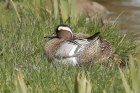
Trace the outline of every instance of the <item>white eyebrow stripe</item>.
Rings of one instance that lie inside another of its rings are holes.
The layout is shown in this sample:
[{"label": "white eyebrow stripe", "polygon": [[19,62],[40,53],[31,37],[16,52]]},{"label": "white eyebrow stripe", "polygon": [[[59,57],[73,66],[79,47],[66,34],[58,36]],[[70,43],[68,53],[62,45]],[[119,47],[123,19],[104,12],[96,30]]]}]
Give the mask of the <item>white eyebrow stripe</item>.
[{"label": "white eyebrow stripe", "polygon": [[70,32],[71,32],[72,35],[72,31],[69,27],[65,27],[61,26],[57,29],[60,30],[66,30]]}]

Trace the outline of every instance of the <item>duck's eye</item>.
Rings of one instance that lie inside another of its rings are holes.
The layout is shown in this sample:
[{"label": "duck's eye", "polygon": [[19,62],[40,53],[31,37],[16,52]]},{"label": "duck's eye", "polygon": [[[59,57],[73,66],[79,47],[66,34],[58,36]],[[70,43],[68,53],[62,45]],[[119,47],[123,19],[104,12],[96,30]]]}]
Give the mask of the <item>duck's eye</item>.
[{"label": "duck's eye", "polygon": [[105,45],[104,47],[103,45],[101,48],[102,51],[106,49]]}]

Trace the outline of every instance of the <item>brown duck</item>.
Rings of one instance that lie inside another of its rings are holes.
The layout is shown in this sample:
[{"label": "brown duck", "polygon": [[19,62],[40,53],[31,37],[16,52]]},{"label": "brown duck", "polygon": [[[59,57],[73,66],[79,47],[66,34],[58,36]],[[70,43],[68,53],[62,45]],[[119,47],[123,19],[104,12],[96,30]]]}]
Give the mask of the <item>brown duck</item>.
[{"label": "brown duck", "polygon": [[95,33],[94,35],[90,36],[88,34],[78,33],[74,33],[73,35],[71,28],[69,26],[65,25],[58,25],[54,33],[48,36],[43,37],[46,38],[50,38],[46,43],[44,49],[46,55],[48,59],[52,61],[52,60],[63,63],[69,63],[74,65],[83,63],[88,62],[90,62],[95,59],[102,60],[108,59],[110,57],[111,53],[112,50],[111,45],[107,40],[101,38],[100,33],[100,32]]}]

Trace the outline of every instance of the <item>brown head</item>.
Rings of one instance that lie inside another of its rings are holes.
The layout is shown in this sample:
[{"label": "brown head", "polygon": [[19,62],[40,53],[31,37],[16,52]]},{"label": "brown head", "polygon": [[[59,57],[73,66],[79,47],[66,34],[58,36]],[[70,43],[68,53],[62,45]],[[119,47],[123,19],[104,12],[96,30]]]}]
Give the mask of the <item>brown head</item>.
[{"label": "brown head", "polygon": [[72,40],[73,39],[73,35],[72,31],[70,27],[66,25],[58,25],[54,33],[50,35],[43,37],[45,38],[49,38],[51,39],[47,41],[45,45],[44,50],[48,60],[53,60],[55,56],[55,53],[59,45],[63,42],[68,40]]},{"label": "brown head", "polygon": [[66,25],[58,25],[54,33],[50,35],[43,37],[46,38],[50,38],[51,39],[56,38],[60,39],[64,41],[68,40],[72,40],[73,39],[73,35],[72,31],[70,27]]}]

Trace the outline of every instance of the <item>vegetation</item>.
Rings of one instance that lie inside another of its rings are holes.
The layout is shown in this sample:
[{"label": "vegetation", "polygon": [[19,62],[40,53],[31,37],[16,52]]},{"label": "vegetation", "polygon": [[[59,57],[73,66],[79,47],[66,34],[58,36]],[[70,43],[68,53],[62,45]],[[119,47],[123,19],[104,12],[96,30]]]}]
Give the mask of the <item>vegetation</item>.
[{"label": "vegetation", "polygon": [[[121,93],[133,91],[134,93],[138,93],[140,88],[139,89],[140,79],[140,75],[139,71],[140,65],[135,66],[134,63],[139,61],[137,51],[139,48],[132,38],[128,38],[126,34],[125,35],[121,34],[120,29],[117,24],[106,24],[102,25],[100,21],[95,19],[87,21],[83,18],[76,19],[76,15],[68,17],[63,18],[63,14],[58,11],[53,13],[49,12],[49,8],[43,7],[45,6],[43,0],[37,1],[24,0],[21,2],[14,2],[11,0],[10,2],[10,6],[5,5],[1,0],[0,4],[1,8],[0,9],[1,14],[0,17],[0,74],[0,92],[3,93],[14,93],[12,92],[19,93],[62,93],[66,92],[71,93],[76,92],[82,93],[78,84],[82,85],[86,87],[86,89],[82,87],[88,93],[92,92],[93,93]],[[43,48],[46,41],[43,37],[48,34],[52,33],[57,25],[62,23],[67,24],[71,26],[74,32],[81,32],[90,34],[94,34],[96,32],[100,31],[102,36],[111,42],[113,49],[113,53],[110,59],[102,62],[93,62],[96,64],[87,64],[78,66],[74,66],[66,64],[62,64],[50,62],[47,61],[43,51]],[[121,70],[117,68],[121,65],[126,64],[125,68]],[[130,63],[130,67],[125,63]],[[129,57],[130,53],[132,56]],[[58,7],[60,5],[57,3]],[[81,72],[82,74],[77,74]],[[59,0],[63,2],[63,0]],[[83,74],[84,70],[85,74]]]}]

